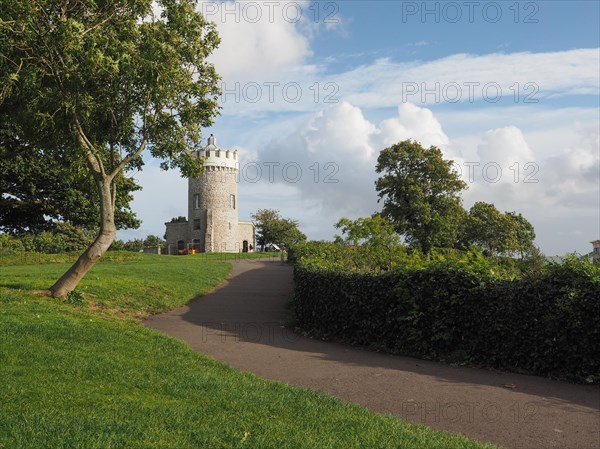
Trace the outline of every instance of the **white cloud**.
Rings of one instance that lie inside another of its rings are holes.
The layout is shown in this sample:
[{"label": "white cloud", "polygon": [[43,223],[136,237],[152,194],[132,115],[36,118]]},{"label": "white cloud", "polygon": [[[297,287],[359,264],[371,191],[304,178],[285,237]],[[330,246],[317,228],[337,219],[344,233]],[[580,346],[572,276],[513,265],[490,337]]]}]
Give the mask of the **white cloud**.
[{"label": "white cloud", "polygon": [[[381,148],[406,139],[414,139],[427,146],[438,145],[447,148],[449,141],[440,124],[429,110],[409,104],[400,105],[397,117],[390,118],[377,125],[365,118],[361,109],[347,102],[342,102],[314,114],[290,134],[273,140],[258,154],[261,161],[275,161],[283,167],[290,163],[296,164],[302,168],[302,176],[292,184],[298,189],[299,201],[309,202],[323,211],[321,222],[327,223],[319,234],[320,239],[330,234],[332,224],[342,216],[358,217],[371,214],[380,210],[374,185],[376,179],[375,166],[377,157]],[[276,181],[285,182],[282,176]]]},{"label": "white cloud", "polygon": [[383,148],[403,140],[409,139],[416,139],[423,145],[428,147],[432,145],[440,147],[447,147],[449,143],[449,139],[443,131],[440,123],[434,116],[431,110],[425,108],[421,108],[411,103],[406,103],[398,106],[398,116],[390,119],[384,120],[380,125],[382,139],[380,141],[380,146]]},{"label": "white cloud", "polygon": [[[428,103],[474,102],[482,99],[493,101],[499,92],[503,98],[517,103],[538,102],[548,95],[560,96],[570,94],[598,94],[599,87],[598,68],[600,57],[598,49],[577,49],[567,51],[539,53],[522,52],[509,54],[499,53],[483,55],[458,54],[428,62],[395,63],[385,58],[336,76],[341,92],[351,101],[360,106],[373,107],[389,106],[403,102]],[[360,95],[360,102],[353,101],[356,94]]]},{"label": "white cloud", "polygon": [[587,127],[577,126],[573,134],[574,140],[571,145],[563,149],[561,154],[550,157],[544,161],[540,168],[540,174],[544,181],[545,187],[543,191],[546,197],[554,199],[557,205],[573,207],[594,208],[599,208],[598,196],[600,192],[600,133],[597,127],[591,126]]},{"label": "white cloud", "polygon": [[[258,112],[295,111],[317,111],[336,101],[345,101],[363,108],[394,107],[405,102],[423,105],[486,102],[490,104],[494,101],[508,102],[525,107],[568,95],[598,95],[600,88],[598,73],[600,54],[598,49],[576,49],[562,52],[494,54],[480,55],[459,54],[431,61],[394,62],[386,57],[341,73],[329,73],[326,66],[305,65],[301,67],[297,65],[308,54],[296,50],[300,47],[291,44],[291,54],[299,56],[279,70],[270,69],[268,82],[280,83],[272,88],[262,84],[264,80],[255,77],[256,67],[268,52],[255,52],[247,69],[239,72],[247,72],[246,81],[252,73],[261,89],[257,99],[254,89],[244,84],[239,87],[238,100],[232,105],[232,95],[227,99],[224,114],[245,115]],[[247,56],[230,56],[238,50],[226,50],[223,62],[226,74],[230,66],[237,66],[237,59]],[[300,85],[300,94],[296,94],[297,89],[290,84]],[[271,61],[264,61],[266,69]]]},{"label": "white cloud", "polygon": [[301,20],[296,20],[297,16],[306,14],[307,1],[288,2],[275,2],[255,1],[251,2],[231,1],[222,2],[208,1],[200,3],[199,7],[206,19],[216,24],[221,40],[220,46],[210,58],[219,73],[228,84],[238,81],[257,81],[271,78],[280,72],[299,66],[311,55],[309,38],[303,33],[299,25]]},{"label": "white cloud", "polygon": [[514,125],[501,128],[493,129],[483,133],[482,139],[477,148],[478,159],[477,166],[465,167],[471,173],[466,173],[468,178],[490,183],[512,183],[521,176],[525,176],[538,168],[535,157],[527,142],[521,130]]}]

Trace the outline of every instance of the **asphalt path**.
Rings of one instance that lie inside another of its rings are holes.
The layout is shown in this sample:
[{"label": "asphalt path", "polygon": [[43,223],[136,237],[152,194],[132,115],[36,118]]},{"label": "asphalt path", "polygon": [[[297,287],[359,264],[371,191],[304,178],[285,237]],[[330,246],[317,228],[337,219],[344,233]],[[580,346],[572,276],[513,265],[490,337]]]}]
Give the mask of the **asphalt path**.
[{"label": "asphalt path", "polygon": [[252,372],[262,377],[320,391],[364,406],[376,412],[391,414],[412,422],[427,424],[434,428],[462,434],[471,438],[513,449],[600,449],[600,387],[577,385],[531,376],[472,368],[450,366],[440,363],[368,351],[341,344],[302,337],[286,327],[289,317],[288,303],[293,287],[292,267],[279,261],[246,260],[234,262],[230,278],[212,292],[183,307],[148,319],[144,324],[185,341],[194,349],[241,370]]}]

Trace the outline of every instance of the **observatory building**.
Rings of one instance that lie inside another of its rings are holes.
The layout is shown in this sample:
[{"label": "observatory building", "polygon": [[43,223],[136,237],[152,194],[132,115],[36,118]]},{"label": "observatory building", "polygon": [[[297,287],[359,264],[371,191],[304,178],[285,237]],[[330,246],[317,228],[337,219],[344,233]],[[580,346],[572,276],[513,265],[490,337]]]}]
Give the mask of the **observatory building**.
[{"label": "observatory building", "polygon": [[187,221],[178,221],[166,223],[166,241],[171,255],[175,247],[179,252],[195,250],[195,252],[247,252],[256,248],[255,235],[255,226],[251,221],[238,221],[238,196],[237,192],[239,167],[237,150],[232,151],[217,147],[215,137],[211,134],[205,147],[195,153],[196,157],[204,157],[204,173],[198,178],[188,180],[188,212]]}]

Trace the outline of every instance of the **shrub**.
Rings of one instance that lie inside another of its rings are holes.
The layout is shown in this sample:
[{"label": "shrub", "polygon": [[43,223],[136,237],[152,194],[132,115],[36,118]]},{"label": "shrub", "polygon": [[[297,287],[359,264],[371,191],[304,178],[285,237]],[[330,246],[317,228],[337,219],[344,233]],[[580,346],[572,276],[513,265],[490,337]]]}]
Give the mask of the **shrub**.
[{"label": "shrub", "polygon": [[519,276],[512,263],[507,267],[476,252],[435,254],[425,261],[421,256],[406,257],[407,263],[387,272],[360,270],[348,262],[356,256],[356,249],[343,250],[332,244],[308,244],[295,252],[295,307],[298,326],[312,334],[393,352],[441,360],[463,361],[487,366],[579,381],[588,378],[600,380],[600,269],[589,262],[573,256],[560,263],[550,263],[542,270]]}]

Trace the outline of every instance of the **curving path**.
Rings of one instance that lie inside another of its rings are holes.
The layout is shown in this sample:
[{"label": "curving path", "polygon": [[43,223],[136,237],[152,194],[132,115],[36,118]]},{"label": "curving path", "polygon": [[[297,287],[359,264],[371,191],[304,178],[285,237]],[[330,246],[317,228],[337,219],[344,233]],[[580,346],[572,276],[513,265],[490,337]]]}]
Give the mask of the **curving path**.
[{"label": "curving path", "polygon": [[317,390],[363,405],[376,412],[393,414],[406,420],[465,435],[472,438],[514,449],[600,449],[600,387],[574,385],[531,376],[451,366],[439,363],[367,351],[339,344],[304,338],[285,328],[288,314],[286,307],[293,286],[292,267],[277,261],[234,261],[231,277],[213,292],[181,308],[148,319],[144,324],[185,341],[198,351],[213,357],[238,369],[252,372],[262,377]]}]

